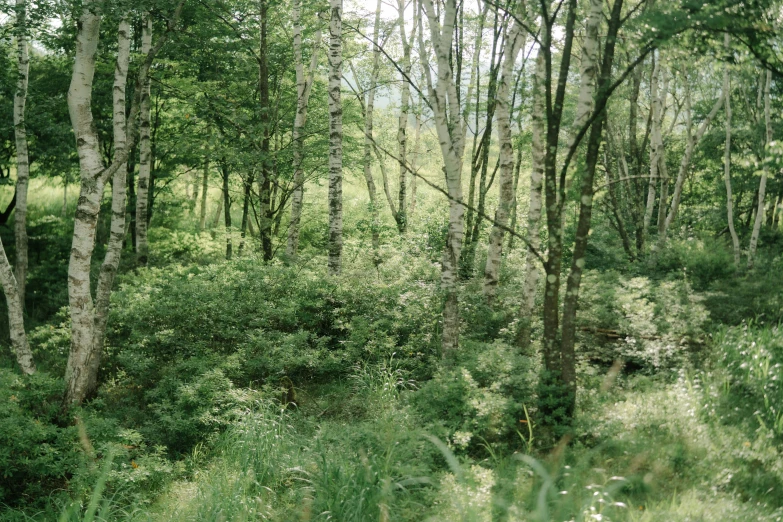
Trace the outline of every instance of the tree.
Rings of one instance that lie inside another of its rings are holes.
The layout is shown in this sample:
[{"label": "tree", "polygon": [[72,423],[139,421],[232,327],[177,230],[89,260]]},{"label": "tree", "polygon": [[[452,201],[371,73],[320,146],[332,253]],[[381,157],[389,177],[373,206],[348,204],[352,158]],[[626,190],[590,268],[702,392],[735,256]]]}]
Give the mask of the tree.
[{"label": "tree", "polygon": [[[492,302],[496,294],[505,228],[509,220],[513,198],[513,184],[514,154],[512,142],[511,119],[511,100],[510,94],[514,65],[518,55],[525,43],[525,32],[515,19],[506,36],[507,43],[497,91],[497,120],[499,135],[500,150],[499,165],[499,200],[489,241],[484,280],[484,294],[488,301]],[[516,17],[523,18],[525,13],[520,11]]]},{"label": "tree", "polygon": [[[148,263],[149,248],[147,236],[149,193],[152,163],[151,130],[151,83],[147,77],[141,87],[140,132],[139,147],[140,155],[138,181],[138,188],[136,194],[136,246],[137,264],[144,266]],[[142,23],[142,54],[148,55],[152,47],[152,19],[149,12],[145,12]]]},{"label": "tree", "polygon": [[343,137],[342,118],[341,86],[342,76],[342,0],[330,0],[330,10],[329,79],[328,98],[330,127],[329,134],[329,194],[328,198],[329,214],[328,266],[330,275],[336,275],[341,272],[343,239],[342,234],[343,223],[342,208],[342,141]]},{"label": "tree", "polygon": [[432,0],[422,0],[421,4],[428,20],[431,47],[435,57],[437,78],[433,81],[421,26],[419,30],[419,41],[420,57],[425,74],[428,96],[428,105],[434,113],[434,122],[443,159],[449,204],[448,232],[441,264],[441,290],[444,294],[442,337],[442,351],[444,358],[459,348],[459,301],[457,281],[460,256],[463,238],[463,222],[464,208],[462,200],[462,161],[464,150],[464,139],[463,122],[454,78],[453,63],[450,58],[457,12],[456,0],[447,0],[441,11],[442,15],[436,11]]},{"label": "tree", "polygon": [[297,254],[299,241],[305,178],[303,166],[304,154],[304,141],[303,130],[307,120],[308,105],[318,62],[318,53],[322,38],[320,26],[316,31],[313,41],[310,64],[307,76],[305,76],[302,53],[301,0],[292,0],[294,62],[295,66],[297,97],[296,113],[292,133],[293,159],[293,187],[287,243],[286,256],[290,259],[295,259]]}]

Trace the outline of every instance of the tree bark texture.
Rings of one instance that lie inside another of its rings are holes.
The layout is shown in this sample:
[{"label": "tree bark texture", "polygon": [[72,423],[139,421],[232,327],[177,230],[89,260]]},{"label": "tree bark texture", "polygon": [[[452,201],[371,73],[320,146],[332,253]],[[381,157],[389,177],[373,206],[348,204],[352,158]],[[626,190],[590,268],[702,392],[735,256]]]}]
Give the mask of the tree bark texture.
[{"label": "tree bark texture", "polygon": [[[768,164],[765,160],[763,163],[763,171],[758,190],[758,204],[749,246],[747,265],[749,269],[753,268],[761,225],[767,216],[764,211],[765,203],[766,185],[769,173],[769,168]],[[772,140],[771,111],[770,102],[770,91],[772,75],[771,71],[767,71],[764,92],[765,139],[766,146],[769,147]]]},{"label": "tree bark texture", "polygon": [[18,71],[17,85],[14,100],[14,123],[17,175],[16,191],[15,226],[16,261],[15,272],[20,302],[24,308],[25,296],[26,278],[28,266],[28,239],[26,227],[27,199],[29,180],[29,161],[27,137],[25,119],[25,108],[27,96],[29,75],[29,59],[27,29],[27,0],[16,0],[17,61]]},{"label": "tree bark texture", "polygon": [[293,161],[293,187],[290,218],[287,241],[286,256],[289,260],[295,260],[298,252],[305,180],[303,167],[304,153],[304,140],[303,133],[307,118],[308,105],[318,61],[318,51],[321,41],[321,28],[317,30],[314,38],[309,71],[305,77],[302,50],[301,0],[292,0],[293,26],[293,42],[296,77],[297,99],[296,113],[292,133]]},{"label": "tree bark texture", "polygon": [[[138,181],[138,187],[136,193],[136,251],[137,263],[143,267],[148,263],[149,248],[147,235],[148,223],[149,191],[152,165],[151,134],[151,84],[148,76],[142,85],[140,117],[140,132],[139,147],[140,155]],[[152,20],[148,11],[144,16],[142,27],[142,54],[148,54],[152,47]]]},{"label": "tree bark texture", "polygon": [[342,23],[343,5],[342,0],[330,0],[330,25],[328,97],[329,123],[329,189],[328,198],[329,220],[328,255],[328,271],[330,275],[338,275],[342,270],[343,226],[342,183],[343,179],[342,166],[343,155],[342,145],[343,131],[341,89],[342,75]]},{"label": "tree bark texture", "polygon": [[[514,153],[511,132],[511,98],[510,93],[516,59],[525,42],[525,34],[518,22],[514,21],[506,37],[507,43],[497,90],[497,119],[500,151],[499,180],[499,202],[489,240],[484,279],[484,296],[490,304],[496,297],[504,237],[504,229],[508,223],[514,198],[513,187]],[[518,10],[517,17],[524,18],[524,12]]]}]

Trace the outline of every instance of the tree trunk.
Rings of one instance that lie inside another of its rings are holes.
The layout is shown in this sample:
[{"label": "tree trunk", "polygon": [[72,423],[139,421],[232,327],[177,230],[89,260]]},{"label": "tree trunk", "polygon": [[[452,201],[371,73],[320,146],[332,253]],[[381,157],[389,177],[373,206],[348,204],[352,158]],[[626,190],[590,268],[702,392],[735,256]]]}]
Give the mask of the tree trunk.
[{"label": "tree trunk", "polygon": [[663,151],[660,128],[662,97],[659,87],[659,77],[661,69],[660,59],[655,62],[652,77],[651,89],[652,109],[652,128],[650,158],[650,173],[646,208],[644,216],[644,233],[646,234],[649,229],[654,209],[656,192],[655,186],[659,175],[660,156]]},{"label": "tree trunk", "polygon": [[203,162],[203,168],[201,192],[200,204],[199,227],[199,231],[204,231],[206,226],[207,204],[209,173],[210,165],[209,152],[208,149]]},{"label": "tree trunk", "polygon": [[[499,182],[499,201],[490,235],[485,270],[484,285],[483,290],[488,303],[492,303],[497,293],[497,289],[504,236],[504,229],[507,225],[513,201],[513,185],[514,153],[511,132],[511,117],[510,88],[513,78],[513,71],[517,56],[525,43],[525,35],[520,25],[515,20],[506,37],[507,42],[497,92],[497,120],[499,136],[500,153]],[[518,10],[517,17],[524,18],[524,13]]]},{"label": "tree trunk", "polygon": [[[727,200],[727,216],[728,226],[733,245],[735,267],[739,268],[740,258],[740,247],[739,240],[734,225],[733,205],[731,179],[731,121],[732,115],[731,102],[730,79],[728,65],[724,67],[723,89],[725,108],[726,112],[725,123],[726,136],[724,154],[724,180],[726,188]],[[728,48],[729,42],[728,33],[725,38],[725,44]]]},{"label": "tree trunk", "polygon": [[[87,388],[87,395],[93,394],[97,389],[99,372],[109,312],[111,294],[114,281],[120,262],[125,231],[126,215],[125,211],[126,201],[127,163],[123,162],[113,175],[110,234],[104,260],[101,266],[96,290],[93,341],[93,353],[89,360]],[[126,89],[130,52],[130,25],[126,16],[119,23],[118,36],[118,48],[113,93],[113,125],[115,154],[114,161],[121,161],[120,154],[127,148],[126,101]]]},{"label": "tree trunk", "polygon": [[16,90],[14,100],[14,123],[17,171],[15,225],[16,259],[15,273],[21,306],[24,309],[26,280],[28,265],[28,240],[26,226],[27,204],[27,198],[29,179],[29,163],[25,116],[25,107],[28,87],[29,65],[27,30],[27,11],[26,0],[16,0],[16,23],[18,55],[17,56],[18,74]]},{"label": "tree trunk", "polygon": [[243,198],[243,204],[240,235],[240,243],[238,249],[238,254],[241,258],[245,245],[245,240],[248,223],[250,199],[252,194],[252,189],[253,177],[251,174],[247,179],[243,180],[244,189]]},{"label": "tree trunk", "polygon": [[[363,172],[368,191],[370,212],[373,259],[376,266],[380,263],[379,249],[380,245],[380,230],[379,207],[377,200],[377,193],[372,171],[372,153],[374,145],[373,129],[374,121],[374,107],[379,70],[380,50],[378,43],[380,27],[380,18],[382,2],[378,0],[376,7],[372,40],[373,50],[372,66],[367,94],[366,103],[364,103],[364,129]],[[387,179],[384,175],[384,186],[393,216],[397,219],[397,210],[389,193]],[[383,166],[381,157],[378,163]]]},{"label": "tree trunk", "polygon": [[690,89],[686,78],[686,113],[687,139],[686,150],[680,164],[672,198],[671,205],[658,239],[659,242],[657,250],[661,253],[665,245],[668,232],[677,215],[684,183],[690,164],[695,147],[700,143],[707,129],[723,104],[723,99],[724,93],[721,94],[711,111],[702,123],[697,131],[695,138],[692,134],[692,115]]},{"label": "tree trunk", "polygon": [[[594,189],[593,184],[601,144],[606,112],[602,113],[591,126],[586,155],[586,165],[582,180],[579,217],[577,224],[572,263],[567,282],[563,305],[561,352],[562,362],[561,380],[568,394],[564,405],[567,417],[572,419],[576,401],[576,372],[575,345],[576,315],[582,274],[585,266],[585,257],[590,233]],[[621,23],[623,0],[615,0],[608,25],[608,32],[605,42],[600,74],[600,82],[597,97],[604,97],[605,103],[610,83],[617,36]]]},{"label": "tree trunk", "polygon": [[[138,188],[136,194],[136,244],[137,264],[143,266],[147,265],[149,249],[147,236],[148,222],[149,188],[152,164],[151,143],[151,95],[149,78],[147,78],[142,86],[140,116],[140,138],[139,145],[140,155],[138,181]],[[152,47],[152,20],[149,12],[145,12],[142,29],[142,54],[148,54]]]},{"label": "tree trunk", "polygon": [[415,116],[414,139],[413,151],[411,162],[411,169],[414,174],[411,178],[410,195],[410,201],[408,213],[408,218],[412,218],[415,213],[417,202],[417,189],[418,169],[420,161],[421,149],[421,116],[423,108],[423,100],[421,94],[418,99],[418,105]]},{"label": "tree trunk", "polygon": [[[215,229],[219,225],[220,219],[223,214],[224,200],[224,192],[222,186],[221,189],[220,196],[218,199],[218,205],[210,227],[211,229]],[[221,173],[221,181],[222,179],[222,171]],[[214,230],[212,234],[214,238]]]},{"label": "tree trunk", "polygon": [[[497,103],[497,82],[500,64],[495,62],[505,50],[498,48],[500,43],[500,35],[502,31],[498,29],[499,17],[496,11],[494,24],[492,49],[490,57],[489,82],[488,84],[485,116],[486,124],[478,149],[472,160],[471,173],[471,187],[473,187],[477,170],[479,179],[478,202],[474,219],[468,211],[468,226],[466,230],[467,234],[464,242],[460,264],[460,272],[463,279],[472,277],[474,270],[476,248],[479,239],[486,203],[486,197],[489,187],[487,177],[494,116]],[[478,102],[476,110],[478,118]],[[479,128],[476,124],[476,133]]]},{"label": "tree trunk", "polygon": [[[759,184],[758,195],[758,205],[749,246],[748,257],[748,269],[752,269],[754,265],[755,257],[761,225],[766,218],[766,213],[764,212],[765,200],[766,184],[769,172],[768,162],[763,161],[763,173]],[[772,141],[771,111],[770,104],[770,90],[772,74],[769,70],[767,72],[764,93],[765,130],[766,136],[765,144],[768,148]]]},{"label": "tree trunk", "polygon": [[[403,72],[402,74],[401,101],[397,135],[398,147],[399,175],[399,185],[397,211],[395,217],[398,229],[401,234],[405,233],[407,226],[407,130],[410,107],[411,88],[409,80],[412,66],[411,59],[411,49],[417,27],[415,17],[418,12],[415,1],[413,3],[414,17],[412,33],[408,39],[405,29],[405,0],[397,0],[398,10],[398,21],[403,51],[403,56],[400,66]],[[376,29],[374,33],[374,38],[377,42],[378,27],[376,22]]]},{"label": "tree trunk", "polygon": [[449,213],[448,230],[442,262],[441,289],[445,296],[443,314],[442,341],[442,355],[446,357],[458,350],[460,325],[457,274],[463,238],[463,215],[461,170],[464,150],[463,126],[450,57],[457,11],[456,0],[447,0],[442,8],[443,14],[442,29],[440,18],[431,0],[422,0],[421,4],[425,9],[429,24],[431,43],[437,62],[437,82],[433,83],[421,28],[419,30],[419,43],[422,65],[426,76],[429,95],[434,113],[434,121],[444,162],[444,169],[449,199]]},{"label": "tree trunk", "polygon": [[272,234],[272,181],[273,171],[271,159],[272,111],[270,103],[268,62],[267,23],[267,0],[260,0],[260,20],[261,24],[259,58],[259,81],[260,109],[263,131],[261,150],[262,160],[262,171],[259,180],[260,208],[260,220],[259,224],[263,257],[264,261],[270,261],[273,255]]},{"label": "tree trunk", "polygon": [[321,32],[320,27],[316,32],[312,52],[309,72],[307,78],[304,74],[302,52],[302,29],[300,21],[301,11],[301,0],[292,0],[293,16],[293,42],[297,92],[297,105],[292,134],[294,184],[292,196],[291,210],[287,241],[286,256],[289,260],[295,260],[297,254],[300,234],[304,187],[304,171],[302,165],[304,157],[304,139],[302,135],[307,118],[308,104],[315,73],[317,67],[318,51],[321,41]]},{"label": "tree trunk", "polygon": [[330,25],[329,64],[328,99],[329,121],[330,128],[329,137],[329,194],[328,198],[329,214],[328,269],[330,275],[336,275],[341,272],[343,239],[342,234],[343,225],[342,192],[342,140],[343,136],[342,119],[341,87],[342,77],[342,0],[330,0]]},{"label": "tree trunk", "polygon": [[223,186],[223,202],[224,220],[226,239],[226,260],[231,260],[232,256],[231,218],[230,207],[229,178],[229,170],[225,158],[221,163]]}]

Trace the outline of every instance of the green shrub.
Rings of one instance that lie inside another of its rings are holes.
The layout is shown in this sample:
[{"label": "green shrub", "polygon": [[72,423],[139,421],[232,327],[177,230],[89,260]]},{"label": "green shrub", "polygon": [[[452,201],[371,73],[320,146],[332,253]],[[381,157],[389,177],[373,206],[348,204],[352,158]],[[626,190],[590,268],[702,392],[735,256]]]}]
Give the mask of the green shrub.
[{"label": "green shrub", "polygon": [[536,399],[533,390],[536,381],[534,361],[518,354],[518,350],[511,346],[498,342],[491,344],[465,341],[453,365],[443,367],[437,371],[431,380],[423,384],[420,390],[412,394],[411,399],[422,418],[429,421],[427,429],[459,450],[476,450],[484,443],[519,442],[517,431],[525,428],[521,422],[526,419],[525,407],[531,408]]},{"label": "green shrub", "polygon": [[60,416],[60,407],[64,381],[42,372],[24,378],[11,371],[0,368],[0,504],[16,505],[25,504],[38,505],[51,491],[62,488],[81,462],[75,428],[71,426],[63,426]]},{"label": "green shrub", "polygon": [[704,297],[694,291],[686,279],[655,281],[645,277],[626,277],[614,272],[587,271],[584,276],[582,296],[577,319],[584,346],[579,355],[606,366],[621,358],[632,369],[649,373],[665,370],[676,370],[692,362],[705,340],[709,314],[704,304]]}]

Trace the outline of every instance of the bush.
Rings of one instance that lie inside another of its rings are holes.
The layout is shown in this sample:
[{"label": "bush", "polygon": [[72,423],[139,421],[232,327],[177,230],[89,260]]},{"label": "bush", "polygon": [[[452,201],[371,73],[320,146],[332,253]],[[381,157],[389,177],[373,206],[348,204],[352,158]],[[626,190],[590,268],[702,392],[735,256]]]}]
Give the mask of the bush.
[{"label": "bush", "polygon": [[64,383],[61,379],[54,378],[43,372],[24,378],[9,370],[0,368],[0,471],[0,503],[12,506],[23,504],[39,505],[41,500],[47,497],[51,491],[62,488],[81,462],[75,428],[71,426],[62,426],[59,414]]},{"label": "bush", "polygon": [[578,323],[584,333],[582,338],[586,347],[581,351],[584,357],[604,365],[611,365],[614,360],[623,359],[630,368],[648,373],[663,370],[676,370],[691,362],[698,349],[704,342],[709,315],[704,303],[704,297],[694,292],[687,280],[674,280],[654,281],[644,277],[626,277],[613,272],[603,272],[587,271],[584,277],[582,297],[578,317]]},{"label": "bush", "polygon": [[429,431],[442,439],[449,441],[452,447],[462,450],[475,450],[487,442],[500,442],[519,441],[516,432],[522,428],[521,420],[526,420],[525,407],[531,408],[535,401],[533,387],[536,381],[535,362],[529,358],[520,355],[514,347],[498,342],[491,344],[465,341],[456,361],[452,366],[442,368],[412,396],[412,401],[422,418],[430,420]]}]

